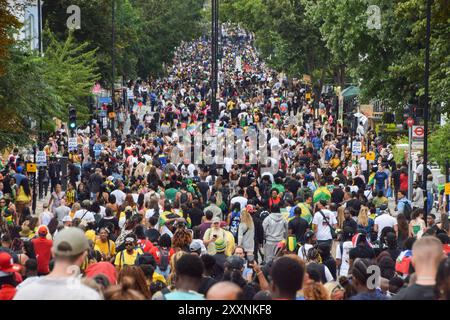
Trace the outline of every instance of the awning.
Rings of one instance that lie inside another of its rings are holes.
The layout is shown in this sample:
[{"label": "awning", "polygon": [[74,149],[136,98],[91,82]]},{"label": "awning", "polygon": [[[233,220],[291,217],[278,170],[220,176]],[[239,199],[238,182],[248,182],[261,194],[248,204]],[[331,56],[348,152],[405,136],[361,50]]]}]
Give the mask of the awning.
[{"label": "awning", "polygon": [[360,89],[359,91],[359,87],[354,86],[350,86],[342,91],[342,93],[341,93],[344,98],[350,98],[359,95]]}]

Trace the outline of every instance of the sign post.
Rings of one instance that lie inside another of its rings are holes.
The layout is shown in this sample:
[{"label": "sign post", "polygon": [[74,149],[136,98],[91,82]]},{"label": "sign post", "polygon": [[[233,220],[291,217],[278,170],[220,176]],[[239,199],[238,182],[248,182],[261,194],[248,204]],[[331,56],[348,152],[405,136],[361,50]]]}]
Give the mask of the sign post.
[{"label": "sign post", "polygon": [[408,200],[412,202],[412,185],[413,181],[412,162],[412,132],[412,128],[414,124],[414,121],[411,117],[407,119],[408,131],[409,141],[408,146],[409,144],[408,164]]}]

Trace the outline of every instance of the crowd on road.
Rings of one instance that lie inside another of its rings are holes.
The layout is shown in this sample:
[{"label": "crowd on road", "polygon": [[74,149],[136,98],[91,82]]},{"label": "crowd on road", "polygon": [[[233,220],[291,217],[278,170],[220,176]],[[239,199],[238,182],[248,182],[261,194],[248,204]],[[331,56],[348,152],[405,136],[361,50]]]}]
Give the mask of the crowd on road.
[{"label": "crowd on road", "polygon": [[[217,120],[211,107],[210,68],[210,43],[205,37],[179,46],[165,78],[130,81],[127,100],[118,113],[116,130],[103,135],[99,126],[77,131],[78,150],[68,152],[67,140],[70,131],[62,125],[43,148],[48,158],[48,167],[40,178],[51,195],[37,216],[30,213],[31,192],[23,155],[15,148],[6,159],[1,159],[0,190],[0,299],[181,300],[264,300],[277,299],[322,300],[450,299],[450,228],[443,191],[437,190],[430,173],[425,192],[421,188],[424,167],[419,163],[414,178],[412,201],[408,200],[408,179],[407,162],[396,164],[391,147],[362,122],[355,128],[337,124],[335,104],[330,96],[320,95],[316,109],[307,97],[310,91],[309,85],[284,81],[259,58],[252,36],[237,27],[225,26],[222,41],[222,61],[220,65]],[[222,136],[229,131],[238,138],[224,145],[210,144],[210,163],[200,162],[183,146],[188,135],[177,134],[184,129],[194,142],[197,135]],[[68,174],[63,176],[57,156],[68,156]],[[241,158],[228,155],[232,143],[242,149]],[[256,145],[249,135],[252,130],[265,137]],[[353,141],[361,142],[361,150],[355,154],[351,147]],[[375,160],[365,159],[369,151],[375,154]]]}]

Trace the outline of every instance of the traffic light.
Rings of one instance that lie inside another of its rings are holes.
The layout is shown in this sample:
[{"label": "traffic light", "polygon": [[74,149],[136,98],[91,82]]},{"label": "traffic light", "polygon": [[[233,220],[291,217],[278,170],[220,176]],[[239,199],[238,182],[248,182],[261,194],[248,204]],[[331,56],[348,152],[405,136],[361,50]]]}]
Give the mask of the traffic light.
[{"label": "traffic light", "polygon": [[75,130],[77,125],[76,124],[76,119],[77,115],[76,108],[72,106],[69,106],[69,120],[68,125],[70,130]]}]

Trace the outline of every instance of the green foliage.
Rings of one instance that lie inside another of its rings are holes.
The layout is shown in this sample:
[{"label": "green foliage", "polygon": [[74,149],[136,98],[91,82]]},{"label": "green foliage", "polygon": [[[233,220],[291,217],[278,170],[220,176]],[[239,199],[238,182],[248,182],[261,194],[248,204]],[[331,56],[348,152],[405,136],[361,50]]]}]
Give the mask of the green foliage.
[{"label": "green foliage", "polygon": [[96,72],[95,51],[86,50],[87,44],[78,45],[70,34],[64,42],[57,41],[53,34],[46,32],[49,44],[42,58],[35,52],[26,51],[25,46],[20,45],[9,47],[9,53],[10,59],[5,61],[7,73],[0,77],[0,150],[10,145],[22,145],[37,137],[38,132],[30,130],[30,125],[33,120],[39,126],[41,119],[48,129],[54,127],[53,118],[57,117],[63,120],[67,118],[67,105],[70,103],[77,107],[80,121],[87,118],[86,105],[92,84],[99,76]]},{"label": "green foliage", "polygon": [[448,123],[437,130],[432,133],[429,138],[429,145],[428,147],[430,159],[437,162],[441,168],[445,168],[445,161],[450,159],[450,152],[449,154],[450,146],[450,123]]},{"label": "green foliage", "polygon": [[[162,65],[171,61],[174,49],[182,40],[188,40],[201,35],[203,0],[115,0],[115,33],[116,77],[123,76],[127,79],[160,75],[163,71]],[[88,42],[90,51],[97,48],[98,66],[101,73],[101,77],[106,83],[111,83],[112,31],[112,0],[55,0],[44,2],[44,19],[48,24],[49,28],[55,33],[58,39],[64,39],[67,33],[66,22],[68,16],[65,11],[69,5],[78,5],[81,10],[81,29],[74,32],[74,36],[79,43]]]},{"label": "green foliage", "polygon": [[[344,87],[349,83],[357,83],[361,89],[360,101],[365,104],[374,98],[381,99],[394,110],[402,107],[407,103],[418,103],[423,94],[425,26],[425,1],[418,0],[273,0],[221,0],[222,20],[239,23],[255,33],[258,47],[266,59],[271,56],[269,63],[279,71],[284,71],[291,75],[305,73],[313,75],[313,81],[321,83],[332,78],[333,83]],[[430,93],[432,113],[450,112],[450,31],[450,0],[434,0],[432,8],[430,58]],[[366,25],[370,17],[367,11],[369,5],[376,5],[380,8],[381,18],[381,29],[371,29]],[[442,102],[446,108],[439,108]]]}]

